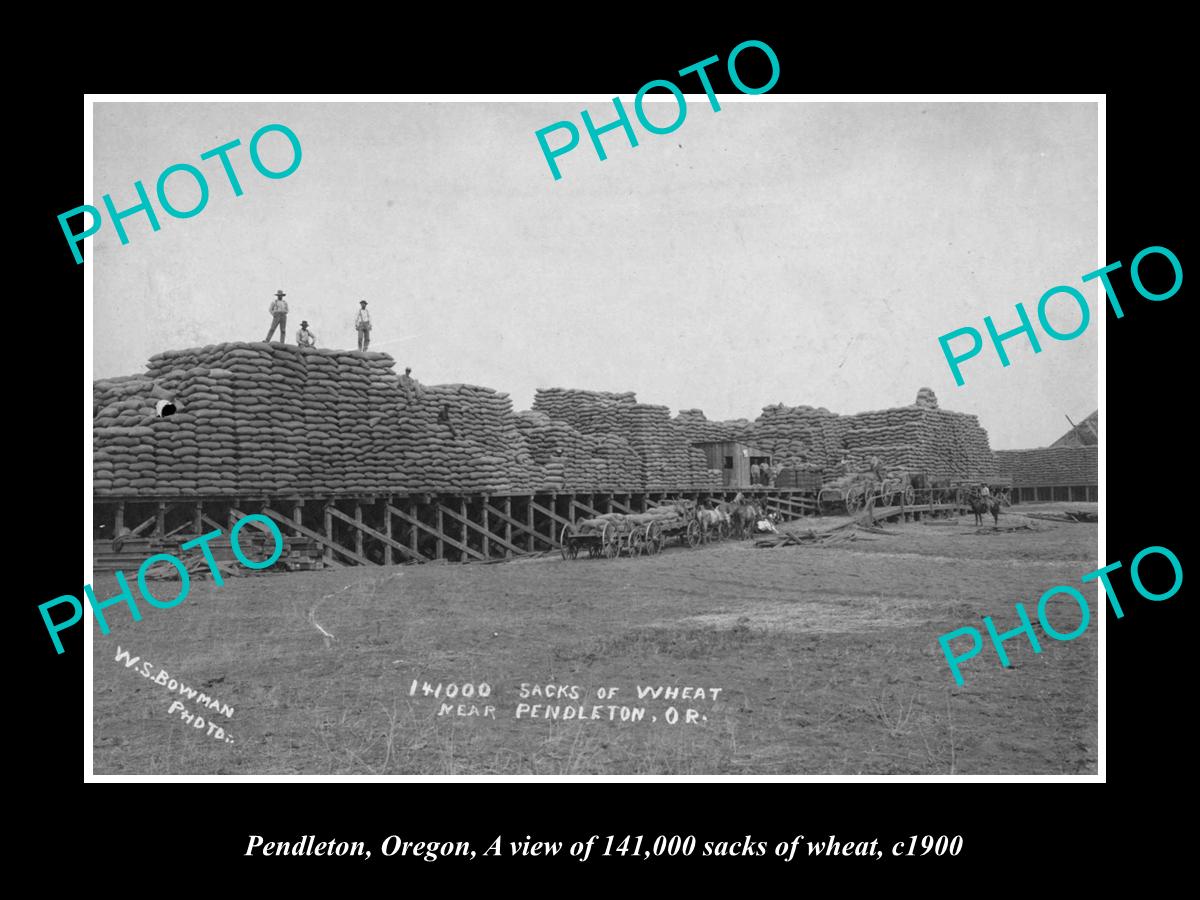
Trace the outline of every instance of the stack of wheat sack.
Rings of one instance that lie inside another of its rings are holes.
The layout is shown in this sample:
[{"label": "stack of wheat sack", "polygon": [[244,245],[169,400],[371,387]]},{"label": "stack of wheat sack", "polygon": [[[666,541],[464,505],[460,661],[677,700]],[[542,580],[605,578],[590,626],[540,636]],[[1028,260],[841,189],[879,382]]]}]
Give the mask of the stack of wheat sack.
[{"label": "stack of wheat sack", "polygon": [[1082,486],[1098,485],[1098,448],[1094,445],[1082,447],[1056,447],[1020,450],[996,451],[997,474],[1011,477],[1015,487]]},{"label": "stack of wheat sack", "polygon": [[934,391],[926,386],[919,389],[915,403],[916,406],[926,408],[935,409],[940,408]]},{"label": "stack of wheat sack", "polygon": [[305,430],[296,435],[296,439],[306,441],[309,461],[309,489],[316,495],[340,492],[349,481],[358,458],[347,436],[343,432],[343,422],[346,417],[343,394],[339,354],[331,351],[317,351],[304,353],[308,375],[305,385]]},{"label": "stack of wheat sack", "polygon": [[970,479],[985,478],[995,474],[995,464],[986,433],[975,416],[938,409],[927,409],[923,435],[926,440],[922,448],[923,466],[922,471],[934,475],[944,475]]},{"label": "stack of wheat sack", "polygon": [[642,490],[646,485],[644,461],[641,450],[628,432],[628,410],[636,405],[636,398],[632,392],[618,393],[557,388],[536,390],[533,411],[565,423],[580,434],[593,437],[611,435],[625,439],[636,455],[636,461],[625,456],[617,474],[628,480],[622,490]]},{"label": "stack of wheat sack", "polygon": [[[235,424],[233,373],[216,365],[220,355],[216,345],[192,350],[168,351],[151,357],[149,368],[163,386],[173,394],[179,411],[169,419],[154,423],[156,444],[165,436],[167,423],[179,419],[190,428],[189,441],[195,445],[195,488],[198,495],[213,492],[234,492],[240,487],[237,470],[238,458]],[[160,487],[170,489],[177,485],[165,477]]]},{"label": "stack of wheat sack", "polygon": [[98,380],[93,385],[93,492],[98,495],[136,496],[152,491],[157,483],[157,462],[155,449],[152,442],[156,400],[151,397],[155,387],[152,381],[143,374]]},{"label": "stack of wheat sack", "polygon": [[591,436],[593,442],[593,451],[602,464],[602,480],[601,489],[607,490],[626,491],[635,490],[640,487],[641,458],[630,442],[623,436],[612,434],[600,434]]},{"label": "stack of wheat sack", "polygon": [[598,437],[579,432],[564,422],[532,409],[515,415],[517,430],[522,433],[535,463],[539,464],[543,474],[537,488],[542,491],[590,491],[611,490],[610,467],[601,455]]},{"label": "stack of wheat sack", "polygon": [[976,478],[994,475],[995,465],[986,434],[975,416],[939,409],[933,390],[922,388],[913,406],[866,412],[846,417],[843,440],[850,468],[864,469],[872,456],[879,458],[887,469],[940,477]]},{"label": "stack of wheat sack", "polygon": [[986,478],[996,474],[995,458],[991,450],[986,430],[980,425],[976,416],[940,409],[935,393],[930,388],[920,388],[915,405],[928,411],[928,426],[925,432],[926,443],[923,450],[925,471],[933,475],[948,475],[963,478]]},{"label": "stack of wheat sack", "polygon": [[[399,389],[392,359],[385,354],[337,351],[258,343],[233,343],[158,354],[151,358],[147,375],[95,383],[95,422],[96,492],[140,496],[372,493],[427,489],[485,492],[525,491],[543,479],[518,430],[507,395],[463,384],[427,388],[423,399],[408,400]],[[167,418],[156,418],[154,404],[159,396],[175,400],[180,411]],[[443,403],[449,408],[450,424],[437,421]]]},{"label": "stack of wheat sack", "polygon": [[[155,425],[157,446],[174,454],[178,446],[195,446],[194,480],[200,493],[295,494],[310,487],[310,468],[305,411],[306,363],[299,348],[263,343],[232,343],[157,354],[149,359],[149,374],[161,385],[175,393],[181,407],[180,413]],[[182,485],[178,478],[163,477],[162,492],[170,492]],[[178,419],[181,430],[173,436],[171,424]]]},{"label": "stack of wheat sack", "polygon": [[542,478],[535,487],[539,490],[559,491],[564,490],[598,490],[605,473],[605,462],[598,458],[593,446],[594,438],[579,432],[564,421],[553,419],[539,411],[522,411],[514,417],[516,426],[523,436],[533,459],[541,468]]},{"label": "stack of wheat sack", "polygon": [[589,433],[617,433],[622,420],[619,408],[635,405],[636,399],[634,392],[619,393],[558,388],[536,390],[533,409],[544,413],[552,418],[566,422],[580,432]]},{"label": "stack of wheat sack", "polygon": [[[420,409],[403,423],[405,428],[416,426],[427,430],[419,441],[420,451],[409,458],[414,467],[422,471],[430,486],[445,490],[473,492],[502,493],[535,489],[543,477],[516,422],[509,396],[488,388],[462,384],[425,386],[423,398],[412,404]],[[450,422],[439,421],[438,412],[447,409]]]},{"label": "stack of wheat sack", "polygon": [[559,491],[567,489],[567,460],[583,453],[584,437],[564,422],[552,419],[545,414],[533,411],[521,411],[514,416],[515,424],[525,439],[528,451],[541,470],[541,477],[534,489],[544,491]]},{"label": "stack of wheat sack", "polygon": [[844,417],[846,421],[843,436],[843,444],[851,469],[865,469],[871,457],[879,458],[887,470],[925,471],[931,461],[924,456],[930,424],[927,420],[927,410],[914,406],[865,412]]},{"label": "stack of wheat sack", "polygon": [[991,450],[987,432],[979,423],[977,416],[964,414],[955,414],[960,445],[970,476],[989,477],[996,474],[995,458]]},{"label": "stack of wheat sack", "polygon": [[749,426],[748,420],[736,420],[731,422],[709,421],[701,409],[688,409],[679,411],[672,421],[683,430],[691,443],[708,442],[722,442],[735,441],[738,434]]},{"label": "stack of wheat sack", "polygon": [[[565,404],[542,404],[541,408],[517,414],[518,425],[525,435],[535,459],[546,466],[546,489],[592,491],[639,491],[644,483],[641,457],[627,438],[620,434],[590,429],[621,428],[624,414],[617,409],[631,407],[631,395],[600,395],[587,392],[569,392],[578,395],[587,395],[570,407]],[[572,418],[568,420],[552,417],[544,411],[547,405]],[[587,422],[589,429],[581,432],[568,421]]]},{"label": "stack of wheat sack", "polygon": [[616,433],[623,435],[642,459],[646,490],[654,491],[720,487],[720,473],[714,479],[702,449],[693,447],[687,430],[672,421],[668,407],[648,404],[634,403],[619,407],[624,416],[625,427]]},{"label": "stack of wheat sack", "polygon": [[801,460],[818,470],[836,465],[842,457],[842,418],[826,409],[807,406],[789,407],[781,404],[764,407],[761,415],[739,439],[776,457],[784,458],[791,457]]},{"label": "stack of wheat sack", "polygon": [[141,493],[160,496],[193,496],[201,493],[202,486],[199,417],[196,411],[197,405],[189,392],[182,390],[184,384],[182,372],[208,372],[196,351],[178,353],[169,365],[163,365],[162,360],[152,358],[148,374],[156,382],[149,394],[152,403],[155,397],[171,400],[176,409],[174,415],[150,420],[154,436],[146,442],[152,445],[156,458],[156,486]]},{"label": "stack of wheat sack", "polygon": [[670,424],[669,410],[665,407],[634,403],[625,410],[627,427],[618,433],[625,435],[643,460],[647,490],[657,491],[686,486],[680,477],[688,468],[686,438]]},{"label": "stack of wheat sack", "polygon": [[[774,462],[779,463],[782,467],[776,477],[776,487],[785,488],[795,488],[813,491],[819,490],[822,484],[824,468],[818,464],[809,462],[797,456],[792,456],[775,457]],[[842,470],[838,470],[838,474],[843,474]]]},{"label": "stack of wheat sack", "polygon": [[396,416],[395,409],[374,411],[372,407],[372,376],[374,372],[368,360],[356,354],[342,353],[336,357],[339,398],[338,421],[341,432],[341,446],[347,458],[340,490],[354,492],[387,491],[389,479],[398,474],[393,460],[372,454],[373,446],[387,454],[385,446],[375,444],[374,438],[379,433],[381,421],[371,422],[377,416]]},{"label": "stack of wheat sack", "polygon": [[537,390],[533,409],[567,422],[585,434],[600,435],[609,434],[625,438],[641,460],[636,481],[625,489],[642,488],[653,491],[720,486],[720,473],[709,470],[703,452],[693,447],[687,429],[672,421],[667,407],[637,403],[633,392],[616,393],[554,388]]}]

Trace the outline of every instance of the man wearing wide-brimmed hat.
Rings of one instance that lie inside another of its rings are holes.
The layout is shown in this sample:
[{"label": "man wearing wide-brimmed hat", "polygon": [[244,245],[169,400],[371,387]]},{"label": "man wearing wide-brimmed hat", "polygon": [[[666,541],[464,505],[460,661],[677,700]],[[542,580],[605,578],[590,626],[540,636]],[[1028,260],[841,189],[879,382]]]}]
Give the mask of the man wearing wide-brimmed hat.
[{"label": "man wearing wide-brimmed hat", "polygon": [[279,330],[280,343],[286,343],[286,325],[288,306],[284,299],[285,293],[280,289],[276,294],[276,299],[271,303],[270,308],[273,318],[272,324],[265,341],[270,342],[277,326]]},{"label": "man wearing wide-brimmed hat", "polygon": [[309,329],[309,324],[306,320],[301,322],[301,328],[297,334],[297,344],[301,347],[315,347],[315,335]]},{"label": "man wearing wide-brimmed hat", "polygon": [[355,326],[358,337],[358,350],[363,351],[368,350],[371,328],[371,322],[369,314],[366,307],[369,303],[365,300],[360,300],[360,309],[357,314],[355,322]]}]

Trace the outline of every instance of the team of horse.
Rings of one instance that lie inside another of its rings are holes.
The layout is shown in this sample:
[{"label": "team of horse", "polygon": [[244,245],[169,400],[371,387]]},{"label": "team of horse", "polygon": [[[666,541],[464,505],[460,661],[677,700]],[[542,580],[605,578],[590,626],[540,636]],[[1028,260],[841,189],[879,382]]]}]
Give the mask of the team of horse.
[{"label": "team of horse", "polygon": [[773,530],[779,514],[770,512],[766,508],[765,503],[749,499],[739,492],[731,501],[708,500],[709,506],[697,506],[694,512],[695,520],[700,523],[701,540],[706,543],[714,537],[732,536],[737,539],[744,539],[756,533],[763,522],[769,523],[765,530]]}]

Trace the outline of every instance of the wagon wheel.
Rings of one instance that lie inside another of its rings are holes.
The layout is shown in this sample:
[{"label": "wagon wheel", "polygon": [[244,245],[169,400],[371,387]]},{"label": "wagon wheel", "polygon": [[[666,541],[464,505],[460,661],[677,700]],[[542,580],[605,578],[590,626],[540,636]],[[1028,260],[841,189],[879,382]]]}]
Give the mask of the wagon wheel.
[{"label": "wagon wheel", "polygon": [[694,548],[700,544],[702,536],[699,520],[693,520],[687,525],[686,538],[689,547]]},{"label": "wagon wheel", "polygon": [[560,537],[560,552],[564,561],[570,558],[574,558],[577,553],[577,548],[575,548],[573,542],[569,541],[568,531],[571,527],[564,524]]},{"label": "wagon wheel", "polygon": [[848,514],[853,515],[863,506],[862,498],[856,491],[848,491],[845,496],[845,505]]},{"label": "wagon wheel", "polygon": [[635,527],[628,534],[626,544],[629,556],[633,558],[641,555],[644,549],[644,546],[641,534],[641,530]]},{"label": "wagon wheel", "polygon": [[655,555],[662,551],[665,541],[661,527],[658,523],[650,523],[645,527],[646,537],[646,550],[649,555]]},{"label": "wagon wheel", "polygon": [[614,529],[606,524],[602,536],[602,554],[605,558],[612,559],[620,555],[620,535],[616,534]]}]

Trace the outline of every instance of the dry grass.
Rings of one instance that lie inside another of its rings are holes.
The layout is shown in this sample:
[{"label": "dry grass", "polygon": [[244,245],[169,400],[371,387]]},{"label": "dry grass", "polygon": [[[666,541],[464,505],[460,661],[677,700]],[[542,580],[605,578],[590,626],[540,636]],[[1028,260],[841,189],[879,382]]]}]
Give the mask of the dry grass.
[{"label": "dry grass", "polygon": [[[1095,770],[1096,668],[1094,629],[1070,644],[1047,641],[1040,656],[1009,642],[1015,668],[1005,671],[986,653],[965,666],[966,687],[956,689],[936,642],[937,635],[993,614],[1001,624],[1014,618],[1012,603],[1095,568],[1095,526],[1051,526],[1046,532],[962,537],[960,528],[910,526],[870,542],[841,547],[762,550],[734,543],[634,560],[524,561],[508,565],[350,569],[197,584],[185,605],[149,612],[141,623],[116,622],[111,636],[95,638],[95,760],[97,773],[474,774],[1080,773]],[[219,742],[165,714],[170,694],[113,661],[117,643],[194,686],[219,678],[217,694],[237,709],[228,725],[236,743]],[[645,706],[645,721],[515,719],[519,692],[520,682],[580,685],[590,696],[567,704]],[[434,698],[408,695],[412,679],[431,682],[489,682],[496,718],[440,716]],[[716,701],[637,700],[637,684],[722,688]],[[694,724],[664,722],[669,705],[694,708],[707,718]],[[615,701],[596,700],[597,687],[619,687]]]}]

